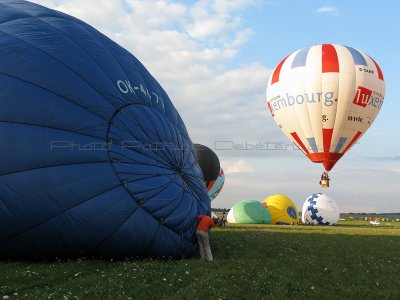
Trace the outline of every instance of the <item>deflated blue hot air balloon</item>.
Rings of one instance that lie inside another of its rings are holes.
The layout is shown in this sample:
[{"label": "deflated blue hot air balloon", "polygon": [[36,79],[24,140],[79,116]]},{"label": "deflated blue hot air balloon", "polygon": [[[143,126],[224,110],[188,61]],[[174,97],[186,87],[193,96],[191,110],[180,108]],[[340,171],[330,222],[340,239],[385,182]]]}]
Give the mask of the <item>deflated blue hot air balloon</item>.
[{"label": "deflated blue hot air balloon", "polygon": [[127,51],[85,23],[68,15],[27,2],[16,0],[0,0],[0,7],[0,257],[47,257],[89,254],[112,257],[138,256],[168,256],[179,257],[194,254],[196,245],[194,237],[196,215],[208,213],[210,204],[202,173],[195,159],[195,151],[184,124],[164,90],[137,59]]}]

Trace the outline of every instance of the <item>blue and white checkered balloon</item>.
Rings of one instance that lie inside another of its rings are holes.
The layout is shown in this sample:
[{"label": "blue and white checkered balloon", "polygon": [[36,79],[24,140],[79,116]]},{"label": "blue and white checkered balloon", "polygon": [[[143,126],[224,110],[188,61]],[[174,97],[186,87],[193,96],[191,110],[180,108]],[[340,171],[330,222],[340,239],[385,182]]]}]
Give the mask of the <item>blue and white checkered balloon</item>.
[{"label": "blue and white checkered balloon", "polygon": [[338,208],[334,200],[328,196],[324,194],[320,193],[316,193],[309,196],[303,205],[302,212],[302,222],[306,224],[327,225],[333,225],[338,222],[340,217],[340,213]]}]

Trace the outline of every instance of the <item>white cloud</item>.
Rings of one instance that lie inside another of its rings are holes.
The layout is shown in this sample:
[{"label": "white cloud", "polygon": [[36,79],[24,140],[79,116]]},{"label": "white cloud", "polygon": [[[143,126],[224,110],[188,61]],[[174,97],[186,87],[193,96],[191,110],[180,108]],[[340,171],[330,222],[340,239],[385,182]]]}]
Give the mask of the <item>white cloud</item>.
[{"label": "white cloud", "polygon": [[338,9],[336,7],[330,6],[323,6],[321,7],[320,7],[317,9],[313,11],[320,14],[336,14],[338,13]]},{"label": "white cloud", "polygon": [[192,20],[187,27],[188,33],[194,38],[201,39],[208,38],[212,36],[218,36],[227,34],[227,30],[236,28],[242,22],[240,17],[234,14],[235,12],[245,7],[250,5],[253,1],[239,0],[232,1],[206,0],[200,0],[190,9]]},{"label": "white cloud", "polygon": [[226,3],[219,1],[199,1],[192,5],[177,3],[173,1],[149,1],[127,0],[117,2],[105,0],[87,0],[83,2],[79,0],[37,0],[33,1],[65,12],[82,19],[101,31],[133,53],[146,66],[168,91],[169,87],[178,84],[182,85],[188,80],[192,82],[206,78],[211,79],[228,70],[225,64],[237,55],[239,47],[245,43],[252,35],[252,30],[243,26],[237,12],[248,6],[251,1],[230,1]]},{"label": "white cloud", "polygon": [[246,161],[244,159],[240,159],[240,160],[233,162],[229,162],[225,161],[221,162],[222,167],[223,165],[224,173],[227,174],[246,173],[253,173],[254,171],[254,169],[248,165]]}]

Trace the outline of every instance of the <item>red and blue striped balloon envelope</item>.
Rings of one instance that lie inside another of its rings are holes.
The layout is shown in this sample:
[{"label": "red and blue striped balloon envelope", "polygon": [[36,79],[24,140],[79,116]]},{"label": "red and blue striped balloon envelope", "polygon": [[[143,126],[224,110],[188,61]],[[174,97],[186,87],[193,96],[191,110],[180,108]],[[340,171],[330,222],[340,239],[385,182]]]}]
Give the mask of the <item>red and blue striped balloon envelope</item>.
[{"label": "red and blue striped balloon envelope", "polygon": [[361,137],[368,129],[375,119],[384,101],[385,85],[383,74],[378,64],[369,56],[363,52],[347,46],[332,44],[319,44],[296,51],[281,61],[273,71],[268,83],[267,92],[267,104],[273,118],[288,138],[301,149],[312,162],[322,163],[326,171],[331,170],[336,163]]}]

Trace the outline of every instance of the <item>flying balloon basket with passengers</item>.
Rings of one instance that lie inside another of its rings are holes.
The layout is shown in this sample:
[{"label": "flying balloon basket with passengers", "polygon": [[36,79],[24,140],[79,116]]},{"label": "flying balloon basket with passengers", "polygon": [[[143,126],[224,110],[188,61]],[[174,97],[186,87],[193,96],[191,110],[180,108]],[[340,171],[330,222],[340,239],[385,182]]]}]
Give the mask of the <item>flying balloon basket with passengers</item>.
[{"label": "flying balloon basket with passengers", "polygon": [[284,58],[273,71],[268,83],[266,96],[268,108],[275,121],[288,138],[314,163],[321,163],[325,170],[321,177],[320,183],[321,187],[329,187],[329,172],[343,155],[355,144],[368,129],[375,119],[384,101],[385,89],[384,77],[381,69],[375,60],[363,52],[351,47],[334,44],[320,44],[298,50]]}]

